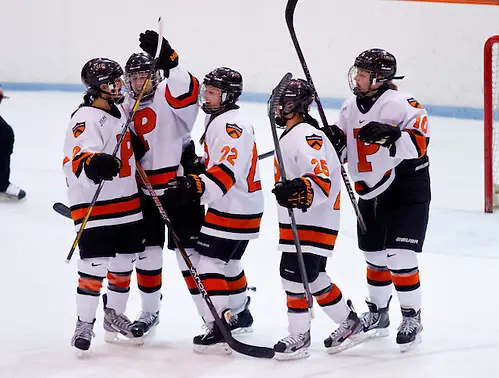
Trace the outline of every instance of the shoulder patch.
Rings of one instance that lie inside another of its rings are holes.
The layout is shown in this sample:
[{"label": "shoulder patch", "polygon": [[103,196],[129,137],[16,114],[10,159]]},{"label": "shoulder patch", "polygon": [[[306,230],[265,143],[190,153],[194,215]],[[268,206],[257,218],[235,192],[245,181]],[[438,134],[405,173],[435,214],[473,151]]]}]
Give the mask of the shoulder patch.
[{"label": "shoulder patch", "polygon": [[423,109],[423,106],[416,100],[412,97],[407,99],[408,103],[413,107],[419,109]]},{"label": "shoulder patch", "polygon": [[323,143],[323,139],[321,136],[314,134],[313,134],[309,136],[306,136],[306,140],[310,147],[314,148],[316,150],[320,150],[322,147]]},{"label": "shoulder patch", "polygon": [[238,139],[242,134],[243,130],[242,128],[235,124],[227,123],[226,126],[226,130],[229,136],[234,139]]},{"label": "shoulder patch", "polygon": [[77,138],[83,133],[86,127],[85,124],[85,122],[78,122],[80,123],[76,123],[76,124],[72,129],[74,137]]}]

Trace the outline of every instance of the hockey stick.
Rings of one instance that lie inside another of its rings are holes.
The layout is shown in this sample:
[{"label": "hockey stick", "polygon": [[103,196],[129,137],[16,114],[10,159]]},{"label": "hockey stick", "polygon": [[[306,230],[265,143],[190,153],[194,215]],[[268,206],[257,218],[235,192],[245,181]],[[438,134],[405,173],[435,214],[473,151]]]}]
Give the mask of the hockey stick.
[{"label": "hockey stick", "polygon": [[[214,318],[216,324],[219,328],[227,344],[236,352],[249,356],[259,358],[265,358],[269,359],[274,357],[275,353],[272,348],[249,345],[241,342],[235,339],[227,327],[227,322],[220,317],[217,312],[212,301],[205,288],[199,276],[188,255],[183,247],[179,238],[172,226],[171,221],[166,213],[145,172],[139,162],[136,162],[137,170],[157,208],[164,222],[171,231],[174,241],[182,256],[196,285]],[[223,316],[228,313],[224,312]]]},{"label": "hockey stick", "polygon": [[[156,66],[157,60],[159,56],[163,37],[162,36],[162,21],[160,16],[158,19],[158,41],[157,50],[151,68],[132,109],[124,125],[117,143],[111,155],[115,157],[128,131],[131,122],[135,114],[150,81]],[[66,263],[69,263],[76,248],[83,232],[100,193],[106,180],[101,180],[84,217],[82,223],[68,254],[66,258]]]},{"label": "hockey stick", "polygon": [[[286,181],[286,175],[281,152],[279,141],[277,134],[275,118],[276,111],[280,97],[292,77],[292,73],[287,73],[281,80],[278,85],[273,91],[269,101],[270,103],[268,116],[270,120],[271,128],[277,161],[282,181]],[[304,287],[307,304],[311,318],[314,318],[313,305],[313,300],[307,276],[296,223],[293,208],[288,208],[288,212],[295,246],[302,280]]]},{"label": "hockey stick", "polygon": [[[300,62],[307,80],[314,90],[315,95],[315,99],[320,117],[325,128],[328,124],[325,113],[318,94],[313,83],[311,75],[307,65],[302,51],[298,41],[294,27],[294,13],[298,0],[288,0],[285,12],[285,17],[288,29]],[[341,170],[341,174],[344,184],[353,207],[357,217],[358,224],[362,234],[366,234],[367,230],[366,225],[358,206],[356,198],[343,164],[339,161]]]}]

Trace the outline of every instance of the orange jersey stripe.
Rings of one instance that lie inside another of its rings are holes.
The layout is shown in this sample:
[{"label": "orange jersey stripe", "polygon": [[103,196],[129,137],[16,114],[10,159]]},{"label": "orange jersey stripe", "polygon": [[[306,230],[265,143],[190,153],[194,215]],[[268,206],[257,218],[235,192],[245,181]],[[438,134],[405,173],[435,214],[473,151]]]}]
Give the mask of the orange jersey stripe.
[{"label": "orange jersey stripe", "polygon": [[161,285],[162,283],[162,274],[152,275],[154,276],[147,275],[143,275],[139,273],[137,273],[137,282],[139,286],[147,288],[153,288]]},{"label": "orange jersey stripe", "polygon": [[233,217],[230,216],[233,214],[227,214],[217,213],[219,214],[214,213],[212,209],[209,209],[205,217],[205,223],[229,229],[243,230],[254,229],[258,230],[260,226],[261,220],[261,214],[256,214],[258,216],[250,215],[251,218],[236,218],[237,215],[233,215]]},{"label": "orange jersey stripe", "polygon": [[411,139],[415,146],[418,152],[418,156],[419,158],[425,155],[427,151],[427,145],[428,145],[426,137],[422,135],[418,132],[414,130],[407,130],[407,131],[411,137]]},{"label": "orange jersey stripe", "polygon": [[80,277],[78,280],[78,286],[80,289],[93,291],[98,292],[99,292],[102,287],[102,280],[99,280],[86,277]]},{"label": "orange jersey stripe", "polygon": [[129,288],[131,280],[131,276],[129,275],[123,276],[125,275],[118,275],[108,271],[107,276],[108,283],[112,285],[120,288],[125,289]]},{"label": "orange jersey stripe", "polygon": [[210,179],[218,185],[224,194],[228,192],[233,185],[234,185],[236,180],[232,171],[226,166],[221,164],[222,165],[215,165],[205,172],[206,177]]},{"label": "orange jersey stripe", "polygon": [[331,289],[327,292],[323,294],[316,297],[317,303],[322,306],[335,303],[339,300],[342,295],[342,293],[339,288],[335,285],[333,285]]},{"label": "orange jersey stripe", "polygon": [[420,282],[419,277],[419,272],[415,272],[415,273],[407,275],[392,275],[392,280],[394,285],[397,286],[411,286],[416,285]]},{"label": "orange jersey stripe", "polygon": [[331,185],[331,181],[328,179],[323,178],[319,176],[310,174],[309,174],[302,176],[308,178],[309,178],[316,184],[317,184],[324,194],[324,195],[328,197],[330,193]]},{"label": "orange jersey stripe", "polygon": [[[311,242],[330,246],[334,246],[336,241],[337,235],[325,233],[318,231],[310,230],[298,229],[298,236],[301,242]],[[280,227],[279,234],[281,240],[286,241],[294,241],[293,234],[291,228],[284,228]]]},{"label": "orange jersey stripe", "polygon": [[174,97],[169,90],[168,84],[165,89],[165,98],[170,105],[175,109],[180,109],[197,103],[199,88],[199,83],[197,79],[189,73],[191,80],[190,86],[188,92],[178,97]]},{"label": "orange jersey stripe", "polygon": [[235,281],[233,281],[227,280],[227,285],[229,290],[232,291],[238,291],[247,287],[247,282],[246,277],[244,274],[242,277]]},{"label": "orange jersey stripe", "polygon": [[193,290],[197,289],[197,285],[196,285],[194,280],[190,274],[189,276],[185,276],[184,279],[189,290]]},{"label": "orange jersey stripe", "polygon": [[[91,218],[96,216],[109,215],[121,213],[135,210],[140,209],[140,201],[138,197],[126,200],[113,203],[100,205],[97,203],[94,207],[91,214]],[[71,211],[71,216],[74,222],[76,223],[84,218],[89,207],[83,207]]]},{"label": "orange jersey stripe", "polygon": [[83,165],[86,159],[87,158],[93,154],[90,153],[82,153],[82,154],[75,156],[72,160],[72,170],[74,174],[78,177],[83,169]]},{"label": "orange jersey stripe", "polygon": [[306,298],[302,297],[295,297],[287,296],[287,306],[289,309],[304,310],[308,309],[308,306]]},{"label": "orange jersey stripe", "polygon": [[380,271],[372,269],[368,267],[367,270],[367,279],[370,280],[380,282],[392,281],[392,276],[390,271],[388,270]]},{"label": "orange jersey stripe", "polygon": [[201,280],[204,286],[207,291],[228,291],[228,288],[227,283],[225,279],[217,278],[205,278]]}]

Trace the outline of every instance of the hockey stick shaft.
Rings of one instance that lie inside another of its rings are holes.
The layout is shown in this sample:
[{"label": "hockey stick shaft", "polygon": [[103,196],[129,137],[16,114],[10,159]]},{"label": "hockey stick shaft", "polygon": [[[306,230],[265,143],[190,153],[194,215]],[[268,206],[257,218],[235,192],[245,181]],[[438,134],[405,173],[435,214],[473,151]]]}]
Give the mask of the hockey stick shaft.
[{"label": "hockey stick shaft", "polygon": [[[315,95],[315,100],[320,117],[325,128],[329,125],[319,96],[316,90],[308,67],[304,56],[296,35],[294,27],[294,13],[298,0],[288,0],[285,12],[285,17],[289,32],[301,65],[307,80],[313,88]],[[342,178],[349,197],[357,217],[358,224],[362,234],[365,234],[367,230],[366,225],[361,213],[352,187],[345,169],[338,156]]]},{"label": "hockey stick shaft", "polygon": [[[154,59],[153,64],[137,98],[124,125],[117,143],[112,153],[113,158],[117,155],[119,149],[128,131],[131,122],[136,112],[150,81],[156,66],[156,63],[161,49],[162,37],[162,21],[160,16],[158,22],[158,44],[155,58]],[[89,219],[90,216],[106,180],[101,180],[83,219],[74,241],[66,258],[66,263],[69,263],[76,248]]]},{"label": "hockey stick shaft", "polygon": [[[271,97],[269,116],[277,163],[280,171],[281,180],[285,182],[286,178],[285,168],[283,163],[282,154],[276,128],[275,117],[275,112],[278,104],[279,98],[292,77],[292,73],[287,73],[281,80],[277,87],[275,88]],[[312,318],[314,317],[313,308],[313,300],[307,275],[297,228],[296,221],[293,209],[288,208],[288,213],[290,220],[293,237],[301,276],[303,284],[309,312]]]},{"label": "hockey stick shaft", "polygon": [[188,268],[193,280],[201,294],[214,319],[216,324],[219,328],[229,346],[235,351],[245,355],[260,358],[273,358],[275,353],[273,349],[264,347],[254,346],[242,343],[234,339],[223,320],[219,315],[204,285],[183,246],[180,239],[176,233],[167,214],[151,184],[145,172],[139,162],[136,162],[137,170],[140,176],[156,206],[164,222],[168,227],[173,237],[175,243]]}]

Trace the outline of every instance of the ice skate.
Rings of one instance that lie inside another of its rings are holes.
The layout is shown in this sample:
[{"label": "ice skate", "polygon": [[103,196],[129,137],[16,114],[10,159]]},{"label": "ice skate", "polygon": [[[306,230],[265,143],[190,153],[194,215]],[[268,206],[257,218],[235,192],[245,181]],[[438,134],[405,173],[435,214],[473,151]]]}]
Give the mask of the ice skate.
[{"label": "ice skate", "polygon": [[369,311],[362,314],[360,317],[361,322],[363,323],[364,331],[369,338],[385,337],[389,335],[389,327],[390,323],[389,316],[389,304],[391,300],[391,296],[386,307],[378,309],[377,305],[371,302],[366,299],[366,303],[368,307]]},{"label": "ice skate", "polygon": [[203,328],[206,330],[205,334],[200,335],[193,337],[193,350],[198,353],[223,354],[231,354],[232,350],[225,341],[225,339],[220,330],[218,326],[213,322],[208,322],[203,325]]},{"label": "ice skate", "polygon": [[229,320],[229,324],[232,335],[240,334],[244,334],[253,332],[252,326],[253,322],[253,318],[249,308],[250,303],[252,299],[248,296],[246,302],[242,311],[233,315],[231,311],[231,316]]},{"label": "ice skate", "polygon": [[421,322],[421,310],[417,311],[417,312],[413,309],[401,308],[403,318],[401,324],[399,325],[396,340],[397,343],[400,347],[401,352],[406,352],[413,349],[419,345],[421,341],[421,333],[423,329],[423,326]]},{"label": "ice skate", "polygon": [[26,192],[17,186],[11,183],[10,183],[6,190],[2,192],[0,192],[0,195],[4,197],[5,198],[11,199],[20,200],[26,197]]},{"label": "ice skate", "polygon": [[327,352],[331,354],[338,353],[351,348],[366,340],[366,336],[363,325],[353,308],[351,301],[348,299],[347,304],[351,311],[348,316],[330,336],[324,340],[324,344],[327,349]]},{"label": "ice skate", "polygon": [[134,334],[132,331],[132,322],[123,314],[116,314],[115,310],[107,307],[107,297],[104,293],[103,297],[104,303],[104,318],[103,325],[106,332],[105,333],[104,339],[107,343],[122,344],[143,345],[143,334],[138,329]]},{"label": "ice skate", "polygon": [[90,349],[92,337],[96,337],[93,331],[93,327],[96,319],[91,323],[82,321],[78,318],[76,325],[75,331],[71,341],[71,345],[75,347],[78,351],[78,356],[82,357],[84,353]]},{"label": "ice skate", "polygon": [[296,335],[290,335],[282,339],[275,344],[273,348],[275,352],[275,359],[282,361],[289,360],[294,360],[301,359],[309,357],[309,354],[307,350],[311,343],[310,331]]},{"label": "ice skate", "polygon": [[131,332],[135,337],[139,337],[148,338],[153,337],[156,333],[156,328],[160,321],[159,316],[159,312],[152,313],[150,312],[146,312],[142,311],[139,315],[137,319],[132,324]]}]

